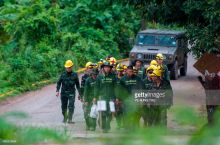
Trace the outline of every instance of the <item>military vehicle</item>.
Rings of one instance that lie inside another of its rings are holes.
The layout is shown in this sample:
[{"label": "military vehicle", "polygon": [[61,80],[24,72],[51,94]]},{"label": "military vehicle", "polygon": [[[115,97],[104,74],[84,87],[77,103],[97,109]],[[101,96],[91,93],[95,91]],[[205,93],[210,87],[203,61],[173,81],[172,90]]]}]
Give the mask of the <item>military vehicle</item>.
[{"label": "military vehicle", "polygon": [[142,60],[144,64],[148,64],[151,60],[155,59],[157,53],[162,53],[165,57],[164,63],[166,64],[169,70],[170,74],[170,78],[174,80],[178,79],[179,71],[180,69],[180,74],[181,76],[185,76],[187,72],[187,59],[188,45],[188,41],[184,31],[164,30],[152,29],[148,29],[146,30],[140,31],[137,35],[135,40],[134,41],[134,45],[132,49],[129,54],[129,58],[130,64],[133,64],[135,60],[140,59],[138,60]]}]

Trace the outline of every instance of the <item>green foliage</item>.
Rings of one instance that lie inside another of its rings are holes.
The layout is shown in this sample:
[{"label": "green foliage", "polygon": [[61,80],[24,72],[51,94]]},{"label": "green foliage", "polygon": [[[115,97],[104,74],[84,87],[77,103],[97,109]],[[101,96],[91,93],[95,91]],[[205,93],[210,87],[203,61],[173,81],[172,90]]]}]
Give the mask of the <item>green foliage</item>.
[{"label": "green foliage", "polygon": [[[0,63],[2,68],[0,72],[2,75],[0,80],[9,86],[26,86],[23,90],[29,90],[30,84],[37,81],[48,79],[56,77],[63,69],[63,64],[66,59],[73,59],[76,68],[84,66],[86,61],[96,61],[111,54],[117,58],[124,57],[127,52],[131,49],[128,41],[130,37],[134,37],[140,26],[140,19],[147,19],[147,28],[156,28],[163,29],[166,24],[166,29],[183,27],[187,32],[192,48],[190,49],[198,59],[204,52],[210,52],[219,53],[220,41],[219,31],[220,29],[220,3],[216,0],[210,0],[206,1],[200,0],[169,0],[165,1],[157,0],[150,1],[138,0],[131,0],[127,1],[121,0],[110,1],[106,0],[102,1],[92,0],[62,0],[54,1],[44,0],[42,1],[15,0],[5,1],[4,5],[0,7],[0,32],[1,36],[0,47]],[[9,75],[5,77],[7,71]]]},{"label": "green foliage", "polygon": [[219,0],[168,0],[164,1],[160,0],[148,0],[150,1],[142,0],[121,0],[122,3],[134,6],[139,12],[139,15],[148,22],[158,23],[168,25],[175,24],[179,26],[183,26],[187,31],[188,37],[192,46],[191,51],[196,58],[202,57],[200,56],[206,52],[220,53],[220,5]]},{"label": "green foliage", "polygon": [[193,45],[192,50],[193,54],[198,58],[203,54],[206,52],[219,53],[220,53],[220,46],[215,42],[219,39],[220,33],[220,5],[219,1],[215,0],[201,1],[203,0],[195,1],[190,1],[188,0],[185,4],[185,10],[188,15],[190,23],[190,24],[187,29],[188,29],[188,34],[190,39],[190,43]]},{"label": "green foliage", "polygon": [[[110,54],[114,55],[117,58],[121,58],[120,54],[124,54],[130,50],[130,47],[128,43],[128,38],[133,37],[139,28],[139,17],[136,13],[134,7],[130,6],[123,6],[120,2],[110,3],[107,1],[99,1],[91,0],[77,1],[61,0],[52,2],[49,0],[38,1],[16,0],[11,0],[9,1],[5,1],[4,6],[0,7],[0,32],[4,33],[5,39],[0,44],[0,56],[1,60],[0,63],[2,68],[0,71],[1,76],[0,81],[7,86],[21,87],[21,90],[30,90],[32,86],[31,84],[38,81],[54,78],[62,71],[65,60],[70,59],[74,60],[75,68],[84,66],[85,62],[90,61],[96,61]],[[5,74],[9,75],[6,78]]]},{"label": "green foliage", "polygon": [[19,118],[23,118],[23,120],[26,116],[25,114],[17,112],[13,112],[15,113],[7,114],[5,115],[0,117],[0,127],[1,125],[0,132],[0,143],[3,144],[7,144],[24,145],[40,143],[47,141],[47,142],[51,141],[62,144],[66,142],[67,137],[62,134],[50,129],[41,128],[31,127],[18,127],[15,125],[6,121],[6,118],[12,116],[17,119]]},{"label": "green foliage", "polygon": [[219,110],[218,110],[215,115],[215,121],[213,125],[208,125],[204,126],[194,133],[194,134],[190,140],[188,144],[191,145],[198,145],[196,144],[204,145],[208,145],[213,144],[211,145],[216,145],[218,144],[218,140],[220,135],[219,128],[220,130],[220,120],[219,116],[220,114]]}]

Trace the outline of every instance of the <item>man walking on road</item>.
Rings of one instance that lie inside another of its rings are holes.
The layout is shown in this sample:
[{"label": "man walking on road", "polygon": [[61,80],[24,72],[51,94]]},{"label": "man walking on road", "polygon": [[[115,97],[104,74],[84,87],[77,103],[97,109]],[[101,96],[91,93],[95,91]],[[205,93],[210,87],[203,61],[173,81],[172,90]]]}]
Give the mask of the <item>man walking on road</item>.
[{"label": "man walking on road", "polygon": [[84,104],[83,111],[84,109],[84,116],[86,123],[86,130],[88,130],[95,131],[96,127],[96,119],[91,118],[90,116],[91,108],[93,104],[94,103],[96,103],[93,101],[98,99],[95,96],[95,91],[96,79],[99,72],[98,73],[98,69],[94,68],[91,70],[90,71],[90,77],[86,79],[85,85],[83,98]]},{"label": "man walking on road", "polygon": [[156,55],[156,58],[157,64],[160,68],[161,72],[163,76],[162,75],[162,79],[170,82],[170,78],[168,68],[163,62],[164,60],[164,58],[163,54],[159,53]]},{"label": "man walking on road", "polygon": [[[148,114],[149,119],[148,120],[148,125],[151,126],[159,125],[167,127],[167,109],[169,109],[173,103],[173,93],[172,88],[169,81],[165,80],[162,79],[161,69],[160,71],[158,68],[154,68],[153,70],[154,71],[149,74],[150,78],[152,81],[151,85],[153,85],[149,88],[148,89],[150,90],[158,93],[163,92],[165,95],[165,102],[160,102],[163,104],[160,104],[156,103],[155,105],[151,105],[150,108],[150,114]],[[146,87],[146,82],[145,85]]]},{"label": "man walking on road", "polygon": [[142,79],[146,78],[145,77],[145,69],[143,65],[143,61],[139,59],[137,59],[136,61],[135,59],[134,66],[137,71],[137,76],[138,76]]},{"label": "man walking on road", "polygon": [[133,93],[138,90],[141,90],[143,87],[143,82],[141,78],[134,74],[133,66],[128,66],[126,71],[126,75],[121,78],[120,82],[121,86],[122,84],[123,90],[122,92],[126,92],[122,95],[124,95],[123,101],[125,105],[125,127],[128,129],[132,129],[135,127],[139,127],[139,123],[141,116],[141,109],[139,105],[134,102],[134,98]]},{"label": "man walking on road", "polygon": [[115,99],[114,86],[115,88],[116,79],[115,75],[111,73],[111,71],[112,67],[108,61],[105,61],[102,66],[103,72],[97,76],[96,85],[96,93],[95,93],[99,100],[104,101],[106,105],[106,110],[101,111],[101,116],[99,121],[103,130],[104,133],[107,133],[110,129],[110,127],[111,115],[109,102]]},{"label": "man walking on road", "polygon": [[[84,94],[84,89],[86,80],[89,76],[89,73],[90,71],[93,67],[93,63],[91,62],[87,62],[85,66],[86,70],[84,74],[83,76],[82,74],[81,83],[81,94]],[[83,99],[81,98],[80,98],[78,99]],[[82,95],[81,97],[83,97]]]},{"label": "man walking on road", "polygon": [[[57,97],[59,96],[59,92],[60,88],[61,88],[61,105],[62,113],[64,118],[63,121],[64,123],[67,122],[67,118],[68,119],[68,123],[75,123],[72,121],[72,117],[74,112],[75,105],[74,107],[75,99],[75,87],[76,87],[80,96],[80,86],[78,77],[77,73],[73,72],[72,68],[74,64],[73,63],[71,60],[67,60],[64,66],[65,66],[66,70],[64,73],[62,73],[57,83],[56,91],[57,93]],[[68,110],[67,112],[67,108],[68,106]],[[62,86],[62,89],[61,87]]]}]

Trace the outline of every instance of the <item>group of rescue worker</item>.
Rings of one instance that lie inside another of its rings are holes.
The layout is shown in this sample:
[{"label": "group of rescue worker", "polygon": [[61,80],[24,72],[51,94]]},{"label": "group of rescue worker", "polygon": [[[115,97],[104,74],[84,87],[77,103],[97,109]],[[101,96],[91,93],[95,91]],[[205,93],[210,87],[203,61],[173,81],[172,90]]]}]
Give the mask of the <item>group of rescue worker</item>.
[{"label": "group of rescue worker", "polygon": [[[59,92],[61,87],[61,105],[63,117],[63,122],[73,123],[72,118],[74,111],[75,91],[75,87],[79,93],[78,99],[80,99],[83,105],[84,116],[87,130],[95,131],[96,129],[97,122],[105,134],[111,129],[112,116],[116,118],[117,126],[120,130],[121,128],[130,129],[139,126],[141,117],[144,121],[144,126],[153,126],[158,125],[167,126],[167,109],[171,108],[173,94],[170,82],[168,69],[164,62],[164,56],[160,53],[156,55],[155,59],[151,61],[148,67],[145,67],[142,61],[138,59],[134,61],[132,65],[127,66],[117,62],[117,60],[111,55],[104,59],[100,59],[98,63],[87,62],[85,66],[86,70],[81,79],[81,83],[79,83],[79,79],[77,73],[72,70],[73,64],[72,60],[67,60],[65,64],[66,71],[62,73],[57,83],[57,96],[59,96]],[[164,91],[166,96],[171,98],[171,103],[154,105],[150,104],[138,103],[134,102],[134,92],[138,90],[153,91]],[[99,101],[104,101],[105,106],[103,110],[99,110]],[[112,111],[112,104],[113,103],[114,108]]]}]

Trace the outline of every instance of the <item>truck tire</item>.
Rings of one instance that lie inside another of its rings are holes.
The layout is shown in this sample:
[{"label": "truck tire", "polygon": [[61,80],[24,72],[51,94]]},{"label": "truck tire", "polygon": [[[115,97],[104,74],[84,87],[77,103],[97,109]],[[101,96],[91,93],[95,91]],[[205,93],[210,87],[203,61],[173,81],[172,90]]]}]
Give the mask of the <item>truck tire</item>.
[{"label": "truck tire", "polygon": [[173,80],[177,80],[178,78],[178,61],[176,60],[173,65],[171,69],[170,76],[171,79]]},{"label": "truck tire", "polygon": [[182,68],[180,70],[180,75],[182,76],[186,76],[187,72],[187,57],[184,58],[184,63]]}]

